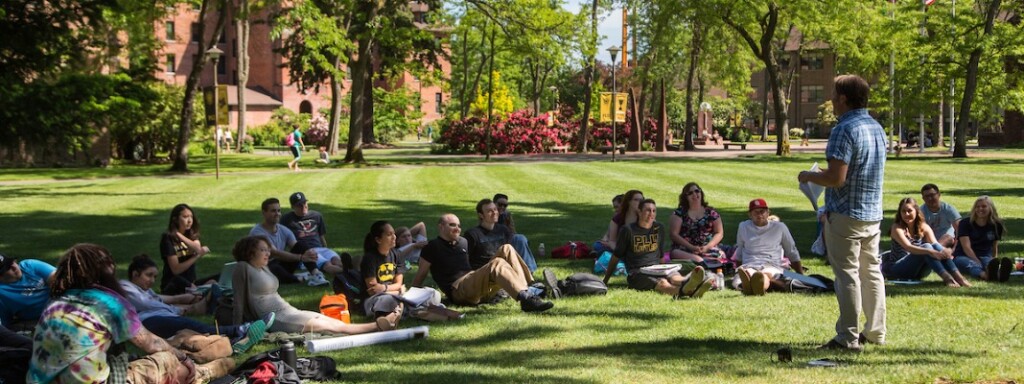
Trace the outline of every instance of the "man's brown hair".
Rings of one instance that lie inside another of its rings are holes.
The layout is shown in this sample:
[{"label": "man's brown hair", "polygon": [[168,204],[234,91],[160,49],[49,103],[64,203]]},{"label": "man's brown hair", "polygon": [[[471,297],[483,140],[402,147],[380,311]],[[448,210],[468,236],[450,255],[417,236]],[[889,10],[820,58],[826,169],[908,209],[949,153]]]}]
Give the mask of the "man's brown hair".
[{"label": "man's brown hair", "polygon": [[851,109],[866,108],[869,96],[869,85],[864,79],[856,75],[841,75],[834,78],[834,89],[837,95],[842,95],[846,96],[846,105]]}]

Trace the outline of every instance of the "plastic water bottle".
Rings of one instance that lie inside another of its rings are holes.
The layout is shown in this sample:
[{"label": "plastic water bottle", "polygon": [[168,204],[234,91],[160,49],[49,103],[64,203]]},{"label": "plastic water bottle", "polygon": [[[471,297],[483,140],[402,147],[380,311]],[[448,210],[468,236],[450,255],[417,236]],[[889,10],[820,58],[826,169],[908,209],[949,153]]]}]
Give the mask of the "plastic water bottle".
[{"label": "plastic water bottle", "polygon": [[576,255],[577,248],[577,244],[574,242],[570,242],[570,248],[571,254],[570,258],[574,260],[577,259],[577,253]]},{"label": "plastic water bottle", "polygon": [[547,256],[546,255],[545,249],[545,245],[544,243],[540,243],[538,247],[538,252],[541,257]]},{"label": "plastic water bottle", "polygon": [[721,268],[717,268],[716,271],[714,287],[716,290],[720,290],[724,289],[724,276],[723,272]]}]

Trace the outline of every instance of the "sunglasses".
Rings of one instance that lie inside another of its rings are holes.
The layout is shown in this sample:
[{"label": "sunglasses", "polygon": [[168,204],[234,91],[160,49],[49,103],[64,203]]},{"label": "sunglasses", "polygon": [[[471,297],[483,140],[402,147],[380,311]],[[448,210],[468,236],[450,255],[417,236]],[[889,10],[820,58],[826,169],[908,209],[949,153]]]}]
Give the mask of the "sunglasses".
[{"label": "sunglasses", "polygon": [[695,194],[702,193],[702,190],[698,188],[699,189],[694,189],[689,191],[684,194],[687,196],[693,195]]}]

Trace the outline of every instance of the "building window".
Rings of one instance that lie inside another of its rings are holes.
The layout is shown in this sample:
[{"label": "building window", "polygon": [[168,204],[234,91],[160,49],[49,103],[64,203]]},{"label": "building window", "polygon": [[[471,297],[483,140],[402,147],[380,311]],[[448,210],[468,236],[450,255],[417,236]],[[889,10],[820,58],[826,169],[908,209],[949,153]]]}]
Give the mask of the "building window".
[{"label": "building window", "polygon": [[167,54],[165,58],[166,59],[165,72],[170,73],[174,73],[175,71],[175,55],[173,54]]},{"label": "building window", "polygon": [[167,21],[165,24],[165,40],[169,41],[173,41],[176,40],[176,35],[174,26],[175,26],[173,21]]},{"label": "building window", "polygon": [[802,55],[800,61],[802,70],[820,70],[824,69],[824,58],[822,54],[811,53],[813,54]]},{"label": "building window", "polygon": [[191,41],[197,43],[201,41],[200,39],[201,37],[199,34],[199,23],[195,22],[194,21],[191,25],[190,29],[191,33]]},{"label": "building window", "polygon": [[801,86],[800,91],[800,99],[802,103],[808,103],[819,104],[824,101],[824,86],[820,85],[812,85],[808,86]]},{"label": "building window", "polygon": [[443,99],[442,93],[438,92],[439,93],[435,93],[435,113],[440,114],[442,113],[442,97]]}]

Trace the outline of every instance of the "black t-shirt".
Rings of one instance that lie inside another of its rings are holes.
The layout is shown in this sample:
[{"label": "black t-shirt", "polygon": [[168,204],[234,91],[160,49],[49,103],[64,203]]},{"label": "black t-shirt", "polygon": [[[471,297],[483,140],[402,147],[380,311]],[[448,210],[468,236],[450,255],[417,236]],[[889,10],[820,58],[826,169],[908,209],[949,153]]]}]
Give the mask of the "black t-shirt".
[{"label": "black t-shirt", "polygon": [[296,239],[296,243],[291,250],[292,253],[301,254],[310,248],[324,247],[319,237],[326,234],[326,227],[322,215],[318,212],[310,209],[305,216],[300,217],[293,211],[287,213],[281,218],[280,223],[292,231]]},{"label": "black t-shirt", "polygon": [[514,234],[507,226],[500,224],[495,224],[492,230],[488,230],[480,226],[469,229],[464,235],[468,245],[467,249],[470,256],[470,264],[474,270],[482,267],[491,260],[499,248],[503,245],[511,243]]},{"label": "black t-shirt", "polygon": [[466,274],[474,270],[470,265],[466,238],[460,237],[454,242],[450,242],[438,236],[429,242],[421,251],[421,259],[425,260],[430,263],[430,273],[441,290],[451,299],[452,284]]},{"label": "black t-shirt", "polygon": [[363,255],[360,265],[361,274],[363,279],[375,278],[378,284],[393,284],[396,277],[405,273],[405,265],[396,248],[390,251],[387,256],[381,255],[377,252],[368,253]]},{"label": "black t-shirt", "polygon": [[[991,221],[984,226],[979,226],[973,223],[968,219],[960,221],[957,232],[957,237],[968,237],[970,240],[970,246],[977,257],[992,257],[993,244],[997,241],[1000,240],[1004,230],[1003,226],[996,226]],[[967,256],[964,251],[962,242],[957,242],[953,255]]]},{"label": "black t-shirt", "polygon": [[659,264],[663,256],[664,227],[659,222],[654,222],[650,229],[644,229],[636,223],[631,223],[620,228],[614,253],[618,258],[624,262],[629,275],[636,273],[640,268],[652,265]]},{"label": "black t-shirt", "polygon": [[[160,246],[160,252],[161,256],[164,261],[163,272],[161,278],[161,288],[167,287],[175,277],[167,261],[171,257],[177,257],[178,263],[183,263],[197,256],[196,252],[191,249],[174,234],[165,232],[161,237]],[[177,276],[193,284],[196,279],[196,267],[194,262],[189,268]]]}]

